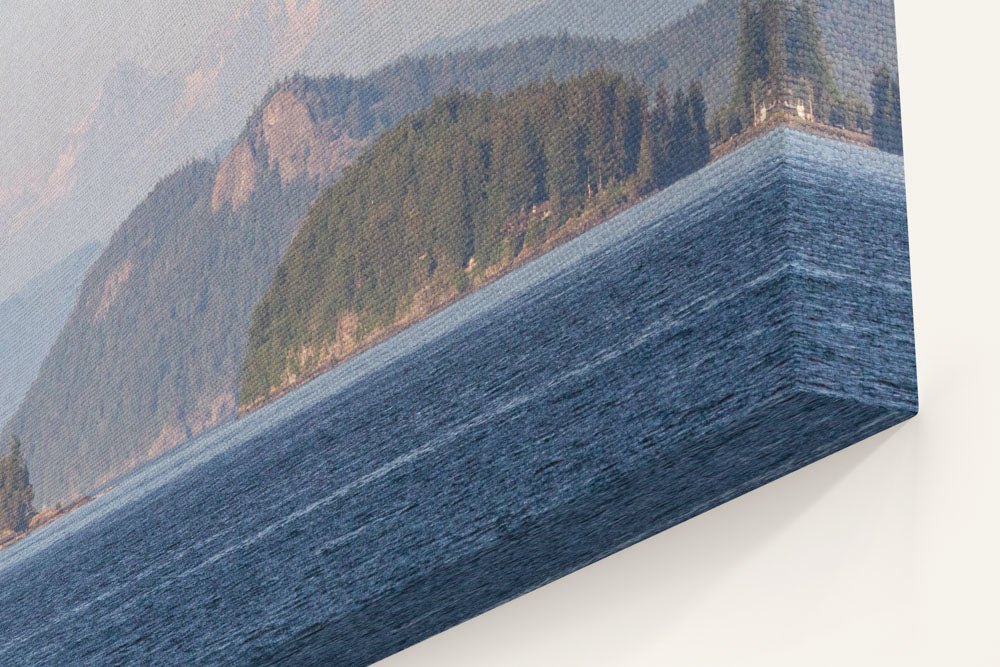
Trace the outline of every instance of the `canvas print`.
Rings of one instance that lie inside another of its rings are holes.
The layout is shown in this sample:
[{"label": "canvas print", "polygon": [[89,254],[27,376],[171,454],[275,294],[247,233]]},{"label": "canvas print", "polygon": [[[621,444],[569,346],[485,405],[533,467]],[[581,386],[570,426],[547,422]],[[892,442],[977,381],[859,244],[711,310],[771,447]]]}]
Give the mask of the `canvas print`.
[{"label": "canvas print", "polygon": [[897,57],[892,0],[450,0],[382,2],[315,0],[138,3],[98,0],[86,3],[11,3],[0,10],[0,35],[13,57],[2,68],[5,155],[0,156],[0,593],[1,664],[369,664],[906,419],[917,411]]}]

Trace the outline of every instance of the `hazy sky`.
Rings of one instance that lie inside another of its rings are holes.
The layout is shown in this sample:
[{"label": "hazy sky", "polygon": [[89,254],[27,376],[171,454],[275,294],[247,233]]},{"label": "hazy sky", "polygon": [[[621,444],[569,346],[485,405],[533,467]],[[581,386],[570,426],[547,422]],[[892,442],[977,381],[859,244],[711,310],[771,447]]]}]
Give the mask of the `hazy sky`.
[{"label": "hazy sky", "polygon": [[98,95],[102,81],[116,62],[133,61],[155,72],[182,67],[195,55],[190,47],[224,16],[232,14],[243,0],[174,0],[154,3],[125,0],[0,0],[0,40],[5,54],[0,61],[0,113],[5,121],[0,130],[0,144],[6,148],[0,159],[0,174],[7,174],[10,167],[25,167],[36,162],[39,155],[56,155],[64,134],[82,119]]},{"label": "hazy sky", "polygon": [[[52,169],[43,156],[57,156],[66,133],[81,121],[99,94],[102,81],[116,62],[134,62],[154,74],[189,70],[200,51],[198,47],[224,19],[231,19],[248,0],[0,0],[0,119],[0,147],[0,178],[18,173]],[[478,10],[484,21],[523,8],[540,0],[487,0],[489,11],[483,11],[483,0],[326,0],[343,17],[370,16],[375,21],[393,21],[397,30],[402,26],[425,28],[462,14],[466,22]],[[349,25],[343,25],[349,35],[357,32]]]},{"label": "hazy sky", "polygon": [[0,145],[5,146],[0,158],[0,174],[9,173],[9,167],[31,164],[40,155],[56,154],[65,132],[81,120],[98,95],[101,83],[116,61],[133,61],[155,72],[183,67],[196,55],[190,47],[206,35],[223,17],[233,14],[244,0],[172,0],[168,2],[137,2],[133,0],[0,0],[0,41],[3,51],[0,68]]},{"label": "hazy sky", "polygon": [[[0,0],[0,259],[0,298],[15,291],[29,279],[88,240],[106,238],[155,182],[187,159],[203,156],[237,134],[247,116],[272,82],[298,69],[310,74],[361,74],[442,35],[452,35],[505,18],[543,0]],[[165,137],[178,143],[167,146],[156,143]],[[102,97],[102,88],[108,80],[114,86]]]}]

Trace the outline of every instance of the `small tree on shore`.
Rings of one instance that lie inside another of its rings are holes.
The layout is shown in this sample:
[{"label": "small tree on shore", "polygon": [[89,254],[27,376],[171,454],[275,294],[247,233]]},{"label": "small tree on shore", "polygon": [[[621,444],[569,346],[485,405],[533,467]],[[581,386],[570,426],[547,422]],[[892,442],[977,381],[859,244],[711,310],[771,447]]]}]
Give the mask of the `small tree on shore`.
[{"label": "small tree on shore", "polygon": [[32,503],[34,498],[32,486],[29,481],[28,472],[21,450],[21,444],[17,436],[12,436],[10,452],[0,458],[0,530],[25,531],[34,513]]}]

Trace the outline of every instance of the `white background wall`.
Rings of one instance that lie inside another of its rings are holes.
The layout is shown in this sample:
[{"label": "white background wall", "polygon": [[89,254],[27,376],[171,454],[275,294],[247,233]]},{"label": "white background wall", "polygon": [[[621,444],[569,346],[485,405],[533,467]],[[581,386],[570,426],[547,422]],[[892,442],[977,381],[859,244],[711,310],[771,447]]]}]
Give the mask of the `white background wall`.
[{"label": "white background wall", "polygon": [[385,667],[656,665],[1000,665],[1000,339],[1000,141],[999,10],[983,0],[896,0],[900,59],[921,413],[916,419],[771,484],[386,660]]}]

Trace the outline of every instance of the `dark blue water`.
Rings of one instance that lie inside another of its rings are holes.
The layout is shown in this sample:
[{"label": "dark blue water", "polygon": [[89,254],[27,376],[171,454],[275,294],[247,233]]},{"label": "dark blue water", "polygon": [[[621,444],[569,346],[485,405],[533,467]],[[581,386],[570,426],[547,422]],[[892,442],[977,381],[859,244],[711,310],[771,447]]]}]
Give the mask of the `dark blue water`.
[{"label": "dark blue water", "polygon": [[96,501],[0,554],[0,664],[247,663],[283,661],[357,665],[376,659],[909,416],[916,409],[902,161],[898,157],[780,129],[238,423],[211,431],[122,480]]}]

